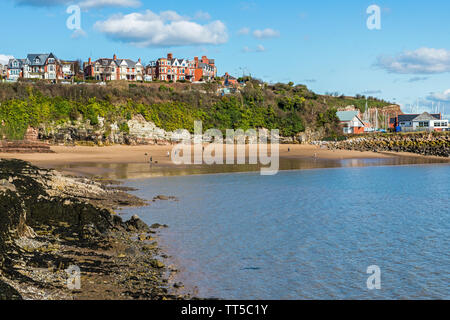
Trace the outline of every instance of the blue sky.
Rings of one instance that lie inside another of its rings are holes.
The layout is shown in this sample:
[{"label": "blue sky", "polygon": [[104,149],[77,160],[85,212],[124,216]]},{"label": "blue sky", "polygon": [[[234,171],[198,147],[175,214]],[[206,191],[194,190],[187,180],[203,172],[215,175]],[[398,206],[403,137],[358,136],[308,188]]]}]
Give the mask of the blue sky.
[{"label": "blue sky", "polygon": [[[1,29],[0,60],[6,56],[24,57],[28,53],[52,52],[62,59],[79,59],[110,57],[115,53],[122,58],[141,59],[145,62],[173,52],[175,56],[188,58],[205,55],[216,59],[221,75],[226,71],[235,75],[249,74],[270,82],[292,82],[305,84],[317,93],[338,92],[350,95],[360,94],[371,95],[399,103],[409,112],[409,104],[419,103],[422,111],[430,108],[432,103],[446,107],[446,113],[450,113],[450,24],[448,20],[450,2],[445,0],[417,1],[413,0],[369,1],[357,0],[337,1],[268,1],[264,0],[236,1],[177,1],[164,2],[141,0],[2,0],[2,10]],[[65,11],[72,3],[81,6],[81,30],[75,32],[65,26],[70,15]],[[381,30],[368,30],[366,23],[370,15],[365,12],[373,3],[381,8]]]}]

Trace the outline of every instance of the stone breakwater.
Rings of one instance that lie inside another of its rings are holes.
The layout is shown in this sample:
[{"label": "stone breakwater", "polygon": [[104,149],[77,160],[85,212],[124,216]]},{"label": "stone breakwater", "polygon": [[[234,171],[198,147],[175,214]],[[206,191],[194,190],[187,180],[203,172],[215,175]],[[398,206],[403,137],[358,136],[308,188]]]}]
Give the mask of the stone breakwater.
[{"label": "stone breakwater", "polygon": [[450,157],[450,133],[412,133],[410,134],[387,134],[350,138],[344,141],[334,142],[328,142],[324,144],[331,149],[337,149],[363,151],[386,152],[406,152],[429,156]]},{"label": "stone breakwater", "polygon": [[[146,203],[118,188],[88,179],[67,177],[54,171],[40,169],[20,160],[0,160],[0,299],[178,299],[186,296],[176,296],[173,290],[170,294],[166,274],[171,271],[157,257],[162,255],[153,236],[156,231],[144,223],[136,216],[125,222],[114,212],[115,208],[125,206],[140,206]],[[81,288],[72,290],[67,284],[68,275],[66,271],[70,266],[77,266],[81,272]]]}]

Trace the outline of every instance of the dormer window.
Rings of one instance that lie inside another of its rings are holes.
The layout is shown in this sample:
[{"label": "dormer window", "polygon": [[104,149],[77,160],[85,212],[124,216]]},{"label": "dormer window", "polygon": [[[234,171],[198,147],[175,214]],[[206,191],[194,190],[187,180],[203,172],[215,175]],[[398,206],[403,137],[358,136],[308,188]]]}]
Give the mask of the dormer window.
[{"label": "dormer window", "polygon": [[38,58],[37,58],[33,61],[36,63],[40,63],[40,59]]}]

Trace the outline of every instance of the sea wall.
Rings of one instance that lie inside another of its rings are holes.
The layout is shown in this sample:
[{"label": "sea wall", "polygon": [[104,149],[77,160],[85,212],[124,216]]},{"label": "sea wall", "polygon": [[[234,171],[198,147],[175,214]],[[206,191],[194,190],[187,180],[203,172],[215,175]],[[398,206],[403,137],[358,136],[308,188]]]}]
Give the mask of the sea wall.
[{"label": "sea wall", "polygon": [[398,152],[406,152],[429,156],[450,157],[450,133],[413,133],[403,134],[386,134],[355,137],[342,141],[325,143],[331,149],[338,149],[364,151],[368,151],[381,152],[385,151]]}]

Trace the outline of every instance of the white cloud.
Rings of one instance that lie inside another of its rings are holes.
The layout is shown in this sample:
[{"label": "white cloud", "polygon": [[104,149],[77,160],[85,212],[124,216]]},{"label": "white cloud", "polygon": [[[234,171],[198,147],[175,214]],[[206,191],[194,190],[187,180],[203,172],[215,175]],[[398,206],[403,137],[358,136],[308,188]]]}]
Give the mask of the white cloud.
[{"label": "white cloud", "polygon": [[107,7],[130,7],[135,8],[140,6],[141,2],[138,0],[82,0],[79,4],[80,7],[84,9],[96,8]]},{"label": "white cloud", "polygon": [[427,98],[428,100],[435,101],[450,102],[450,89],[449,89],[447,90],[446,90],[442,93],[431,93]]},{"label": "white cloud", "polygon": [[11,55],[8,55],[0,54],[0,64],[5,65],[10,61],[8,60],[15,58]]},{"label": "white cloud", "polygon": [[281,36],[279,35],[281,34],[277,31],[273,29],[269,28],[262,30],[256,30],[253,32],[253,36],[256,38],[261,39],[273,38]]},{"label": "white cloud", "polygon": [[242,52],[246,53],[259,52],[265,52],[266,50],[266,49],[263,45],[259,45],[254,49],[250,48],[247,46],[245,46],[242,50]]},{"label": "white cloud", "polygon": [[133,13],[125,15],[115,15],[104,21],[99,21],[95,23],[95,28],[112,39],[125,42],[140,47],[153,47],[157,46],[161,47],[193,45],[217,45],[227,42],[228,38],[227,30],[225,24],[220,21],[214,21],[204,25],[195,22],[189,21],[189,18],[183,17],[172,11],[168,11],[157,14],[149,10],[142,13]]},{"label": "white cloud", "polygon": [[211,19],[211,15],[209,13],[199,10],[201,11],[199,11],[195,14],[194,19],[199,20],[209,20]]},{"label": "white cloud", "polygon": [[421,48],[414,51],[406,51],[394,57],[390,56],[379,56],[375,66],[377,66],[384,69],[391,73],[404,74],[432,74],[450,72],[450,51],[445,49]]},{"label": "white cloud", "polygon": [[429,77],[413,77],[409,79],[408,82],[412,83],[416,82],[425,81],[429,79]]},{"label": "white cloud", "polygon": [[265,52],[266,50],[264,46],[262,45],[258,45],[256,49],[257,52]]},{"label": "white cloud", "polygon": [[71,38],[76,39],[81,38],[87,36],[87,34],[84,30],[80,29],[76,30],[72,33]]},{"label": "white cloud", "polygon": [[238,31],[239,36],[240,35],[248,35],[250,33],[250,29],[246,27],[243,28]]}]

